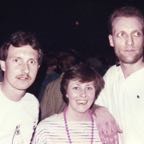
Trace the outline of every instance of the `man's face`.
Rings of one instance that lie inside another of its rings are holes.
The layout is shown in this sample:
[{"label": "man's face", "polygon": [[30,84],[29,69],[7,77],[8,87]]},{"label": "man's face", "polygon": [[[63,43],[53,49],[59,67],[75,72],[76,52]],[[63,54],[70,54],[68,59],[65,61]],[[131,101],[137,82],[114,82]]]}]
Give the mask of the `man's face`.
[{"label": "man's face", "polygon": [[35,79],[38,71],[39,66],[38,61],[38,52],[30,47],[32,46],[27,45],[20,47],[15,47],[11,45],[8,50],[8,55],[6,61],[2,61],[2,69],[4,72],[4,84],[15,89],[21,90],[25,90],[29,87],[31,86]]},{"label": "man's face", "polygon": [[113,22],[112,27],[113,27],[112,31],[112,35],[109,35],[109,38],[110,46],[114,47],[115,53],[116,55],[119,59],[121,63],[130,64],[136,63],[143,60],[143,55],[144,41],[144,37],[142,28],[143,28],[141,21],[136,17],[117,17]]}]

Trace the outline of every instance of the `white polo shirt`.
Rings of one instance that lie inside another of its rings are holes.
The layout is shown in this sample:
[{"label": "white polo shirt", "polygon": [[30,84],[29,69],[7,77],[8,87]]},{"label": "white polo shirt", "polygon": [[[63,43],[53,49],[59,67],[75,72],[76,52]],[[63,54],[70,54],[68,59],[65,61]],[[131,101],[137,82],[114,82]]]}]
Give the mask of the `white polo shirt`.
[{"label": "white polo shirt", "polygon": [[115,65],[110,68],[106,73],[104,77],[105,83],[105,87],[100,94],[97,100],[96,99],[96,104],[102,105],[108,108],[109,110],[113,115],[115,117],[123,132],[120,136],[120,144],[144,144],[144,68],[141,69],[135,72],[125,79],[122,71],[120,66]]},{"label": "white polo shirt", "polygon": [[2,94],[1,90],[0,92],[0,144],[29,144],[35,127],[38,121],[39,104],[37,99],[31,94],[30,93],[26,93],[25,95],[20,101],[16,102],[10,100]]}]

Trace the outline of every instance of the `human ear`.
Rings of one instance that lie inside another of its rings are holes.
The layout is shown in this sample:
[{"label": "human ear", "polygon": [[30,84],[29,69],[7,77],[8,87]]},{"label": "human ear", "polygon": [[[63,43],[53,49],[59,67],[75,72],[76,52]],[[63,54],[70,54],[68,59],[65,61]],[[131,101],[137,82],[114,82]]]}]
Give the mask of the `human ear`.
[{"label": "human ear", "polygon": [[66,97],[69,98],[68,94],[66,94]]},{"label": "human ear", "polygon": [[0,59],[0,63],[2,71],[6,71],[5,70],[6,65],[5,67],[5,61],[1,60]]},{"label": "human ear", "polygon": [[114,47],[113,38],[114,37],[110,34],[108,37],[110,46],[113,47]]}]

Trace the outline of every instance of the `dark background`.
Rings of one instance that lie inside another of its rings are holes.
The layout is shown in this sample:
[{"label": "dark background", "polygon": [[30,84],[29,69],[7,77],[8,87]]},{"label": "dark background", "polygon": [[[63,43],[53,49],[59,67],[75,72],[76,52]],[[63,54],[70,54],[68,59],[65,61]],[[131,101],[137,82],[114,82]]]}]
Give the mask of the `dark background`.
[{"label": "dark background", "polygon": [[[101,57],[104,61],[103,62],[104,66],[104,71],[109,67],[107,66],[114,64],[116,60],[112,48],[110,48],[108,41],[107,23],[108,17],[114,9],[120,6],[125,5],[132,5],[137,7],[144,11],[144,4],[143,0],[44,0],[46,1],[40,0],[1,0],[0,3],[0,45],[4,42],[8,35],[16,31],[21,30],[27,31],[34,32],[38,38],[43,49],[44,53],[52,52],[56,53],[60,51],[73,49],[77,51],[79,54],[84,59],[91,56]],[[30,88],[28,91],[34,93],[37,97],[39,92],[41,83],[45,75],[45,68],[44,63],[41,67],[40,71],[34,84]]]},{"label": "dark background", "polygon": [[113,50],[109,46],[107,36],[108,35],[107,30],[107,20],[109,15],[113,9],[122,5],[133,5],[143,10],[144,9],[144,5],[142,0],[50,0],[42,1],[27,0],[23,1],[19,0],[4,0],[0,2],[0,43],[4,43],[3,42],[7,36],[7,35],[18,30],[23,30],[28,31],[35,32],[40,41],[41,44],[44,51],[59,51],[67,49],[75,49],[85,56],[94,55],[113,56]]}]

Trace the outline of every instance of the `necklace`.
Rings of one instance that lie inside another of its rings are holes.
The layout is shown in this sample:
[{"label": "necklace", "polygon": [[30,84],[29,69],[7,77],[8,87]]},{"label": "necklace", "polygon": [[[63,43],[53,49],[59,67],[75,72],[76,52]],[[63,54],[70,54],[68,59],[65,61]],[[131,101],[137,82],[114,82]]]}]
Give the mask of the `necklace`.
[{"label": "necklace", "polygon": [[[68,125],[67,119],[66,116],[66,110],[67,110],[65,107],[64,111],[63,115],[64,113],[64,121],[66,133],[68,138],[69,144],[72,144],[72,142],[69,130]],[[90,142],[92,142],[89,144],[93,144],[93,140],[94,130],[94,121],[91,111],[89,111],[89,113],[91,120],[91,138]]]}]

